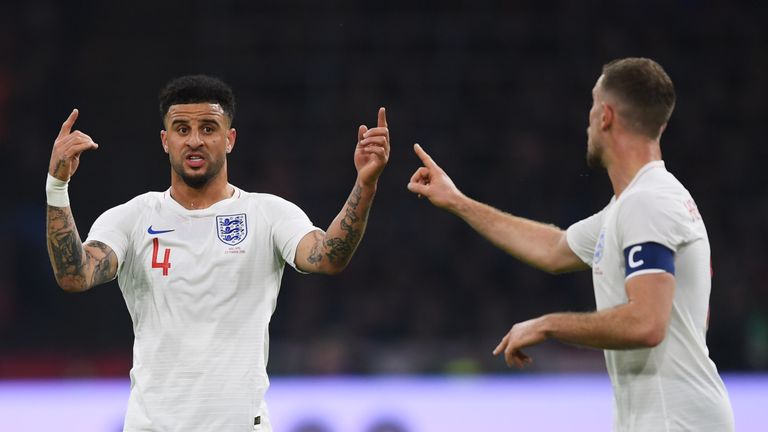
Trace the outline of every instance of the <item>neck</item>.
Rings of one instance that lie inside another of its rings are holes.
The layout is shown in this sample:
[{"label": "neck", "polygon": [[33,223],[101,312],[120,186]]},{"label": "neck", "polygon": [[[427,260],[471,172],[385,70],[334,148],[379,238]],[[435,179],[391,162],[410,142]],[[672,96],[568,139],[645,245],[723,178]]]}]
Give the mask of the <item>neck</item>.
[{"label": "neck", "polygon": [[171,183],[170,194],[172,198],[186,209],[191,210],[205,209],[218,202],[231,197],[234,192],[234,187],[228,184],[226,176],[218,175],[200,188],[194,188],[186,184],[180,177],[173,173]]},{"label": "neck", "polygon": [[631,139],[627,139],[615,146],[615,153],[606,167],[612,186],[615,196],[618,198],[637,174],[640,169],[650,162],[662,160],[659,139],[654,140],[642,137],[635,137]]}]

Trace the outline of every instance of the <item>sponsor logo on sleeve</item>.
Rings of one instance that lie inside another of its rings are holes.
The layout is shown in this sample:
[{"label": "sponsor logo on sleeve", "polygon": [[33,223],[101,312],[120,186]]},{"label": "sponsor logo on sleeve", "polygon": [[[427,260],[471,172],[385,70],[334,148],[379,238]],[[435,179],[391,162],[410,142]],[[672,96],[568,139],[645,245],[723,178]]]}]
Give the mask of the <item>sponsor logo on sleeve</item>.
[{"label": "sponsor logo on sleeve", "polygon": [[602,275],[603,273],[599,264],[602,259],[604,255],[605,241],[605,227],[600,232],[595,248],[593,258],[592,265],[593,275]]},{"label": "sponsor logo on sleeve", "polygon": [[593,265],[599,263],[602,259],[604,254],[605,238],[605,230],[601,230],[595,248],[593,259]]},{"label": "sponsor logo on sleeve", "polygon": [[697,206],[694,200],[693,199],[689,199],[684,202],[686,209],[687,209],[692,222],[694,222],[702,219]]}]

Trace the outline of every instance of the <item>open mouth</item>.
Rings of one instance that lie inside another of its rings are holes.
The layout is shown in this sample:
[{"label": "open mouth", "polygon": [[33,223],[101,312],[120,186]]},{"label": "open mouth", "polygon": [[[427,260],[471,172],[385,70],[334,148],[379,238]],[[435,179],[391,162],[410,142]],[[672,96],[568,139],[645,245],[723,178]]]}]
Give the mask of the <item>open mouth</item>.
[{"label": "open mouth", "polygon": [[187,163],[190,167],[197,168],[202,166],[205,162],[205,160],[203,156],[199,154],[193,153],[189,153],[191,154],[186,155],[185,159]]}]

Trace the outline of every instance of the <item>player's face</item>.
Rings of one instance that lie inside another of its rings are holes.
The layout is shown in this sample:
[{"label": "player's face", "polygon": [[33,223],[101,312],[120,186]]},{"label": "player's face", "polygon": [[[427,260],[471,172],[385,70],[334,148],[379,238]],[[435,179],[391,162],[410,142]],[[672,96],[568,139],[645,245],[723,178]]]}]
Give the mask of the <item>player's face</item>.
[{"label": "player's face", "polygon": [[600,140],[600,130],[599,128],[603,106],[601,86],[602,75],[598,80],[592,91],[593,99],[593,103],[589,113],[589,125],[587,129],[588,140],[587,145],[587,165],[592,168],[603,166],[603,146]]},{"label": "player's face", "polygon": [[172,105],[169,109],[165,119],[166,130],[161,132],[161,139],[165,150],[169,157],[172,169],[172,175],[176,175],[189,186],[195,188],[200,188],[206,185],[212,179],[221,174],[226,174],[226,155],[230,152],[235,141],[236,134],[235,129],[230,128],[230,121],[219,104],[202,103]]}]

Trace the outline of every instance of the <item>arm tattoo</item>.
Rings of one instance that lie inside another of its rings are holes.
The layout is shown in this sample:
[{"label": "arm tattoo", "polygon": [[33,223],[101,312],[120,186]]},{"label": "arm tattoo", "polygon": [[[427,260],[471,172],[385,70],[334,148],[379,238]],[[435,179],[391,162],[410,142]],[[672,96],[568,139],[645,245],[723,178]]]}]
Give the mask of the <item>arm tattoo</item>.
[{"label": "arm tattoo", "polygon": [[61,282],[69,282],[81,286],[85,284],[85,278],[82,270],[84,265],[82,244],[76,229],[72,215],[68,208],[48,206],[48,237],[47,235],[49,255],[53,266],[56,279]]},{"label": "arm tattoo", "polygon": [[323,246],[324,234],[320,231],[314,231],[313,234],[315,242],[313,247],[308,258],[307,259],[310,264],[318,264],[322,261],[323,257],[321,250]]},{"label": "arm tattoo", "polygon": [[66,159],[62,157],[62,159],[58,160],[55,168],[54,169],[54,176],[60,173],[60,170],[64,168],[66,161]]},{"label": "arm tattoo", "polygon": [[92,241],[83,246],[78,233],[70,209],[48,206],[48,251],[57,281],[63,285],[80,287],[84,289],[106,282],[113,279],[117,270],[117,260],[113,250],[106,245],[97,241]]},{"label": "arm tattoo", "polygon": [[94,261],[94,270],[92,276],[91,287],[114,279],[117,269],[116,267],[117,261],[116,255],[112,249],[103,243],[98,241],[90,241],[85,246],[85,251],[89,261]]},{"label": "arm tattoo", "polygon": [[345,261],[351,257],[361,238],[363,229],[359,226],[365,222],[368,212],[368,208],[362,208],[360,214],[358,214],[358,209],[361,199],[362,188],[356,184],[346,204],[345,214],[340,223],[340,229],[345,232],[344,238],[338,237],[330,238],[325,240],[325,244],[327,248],[326,255],[332,263],[338,260]]}]

